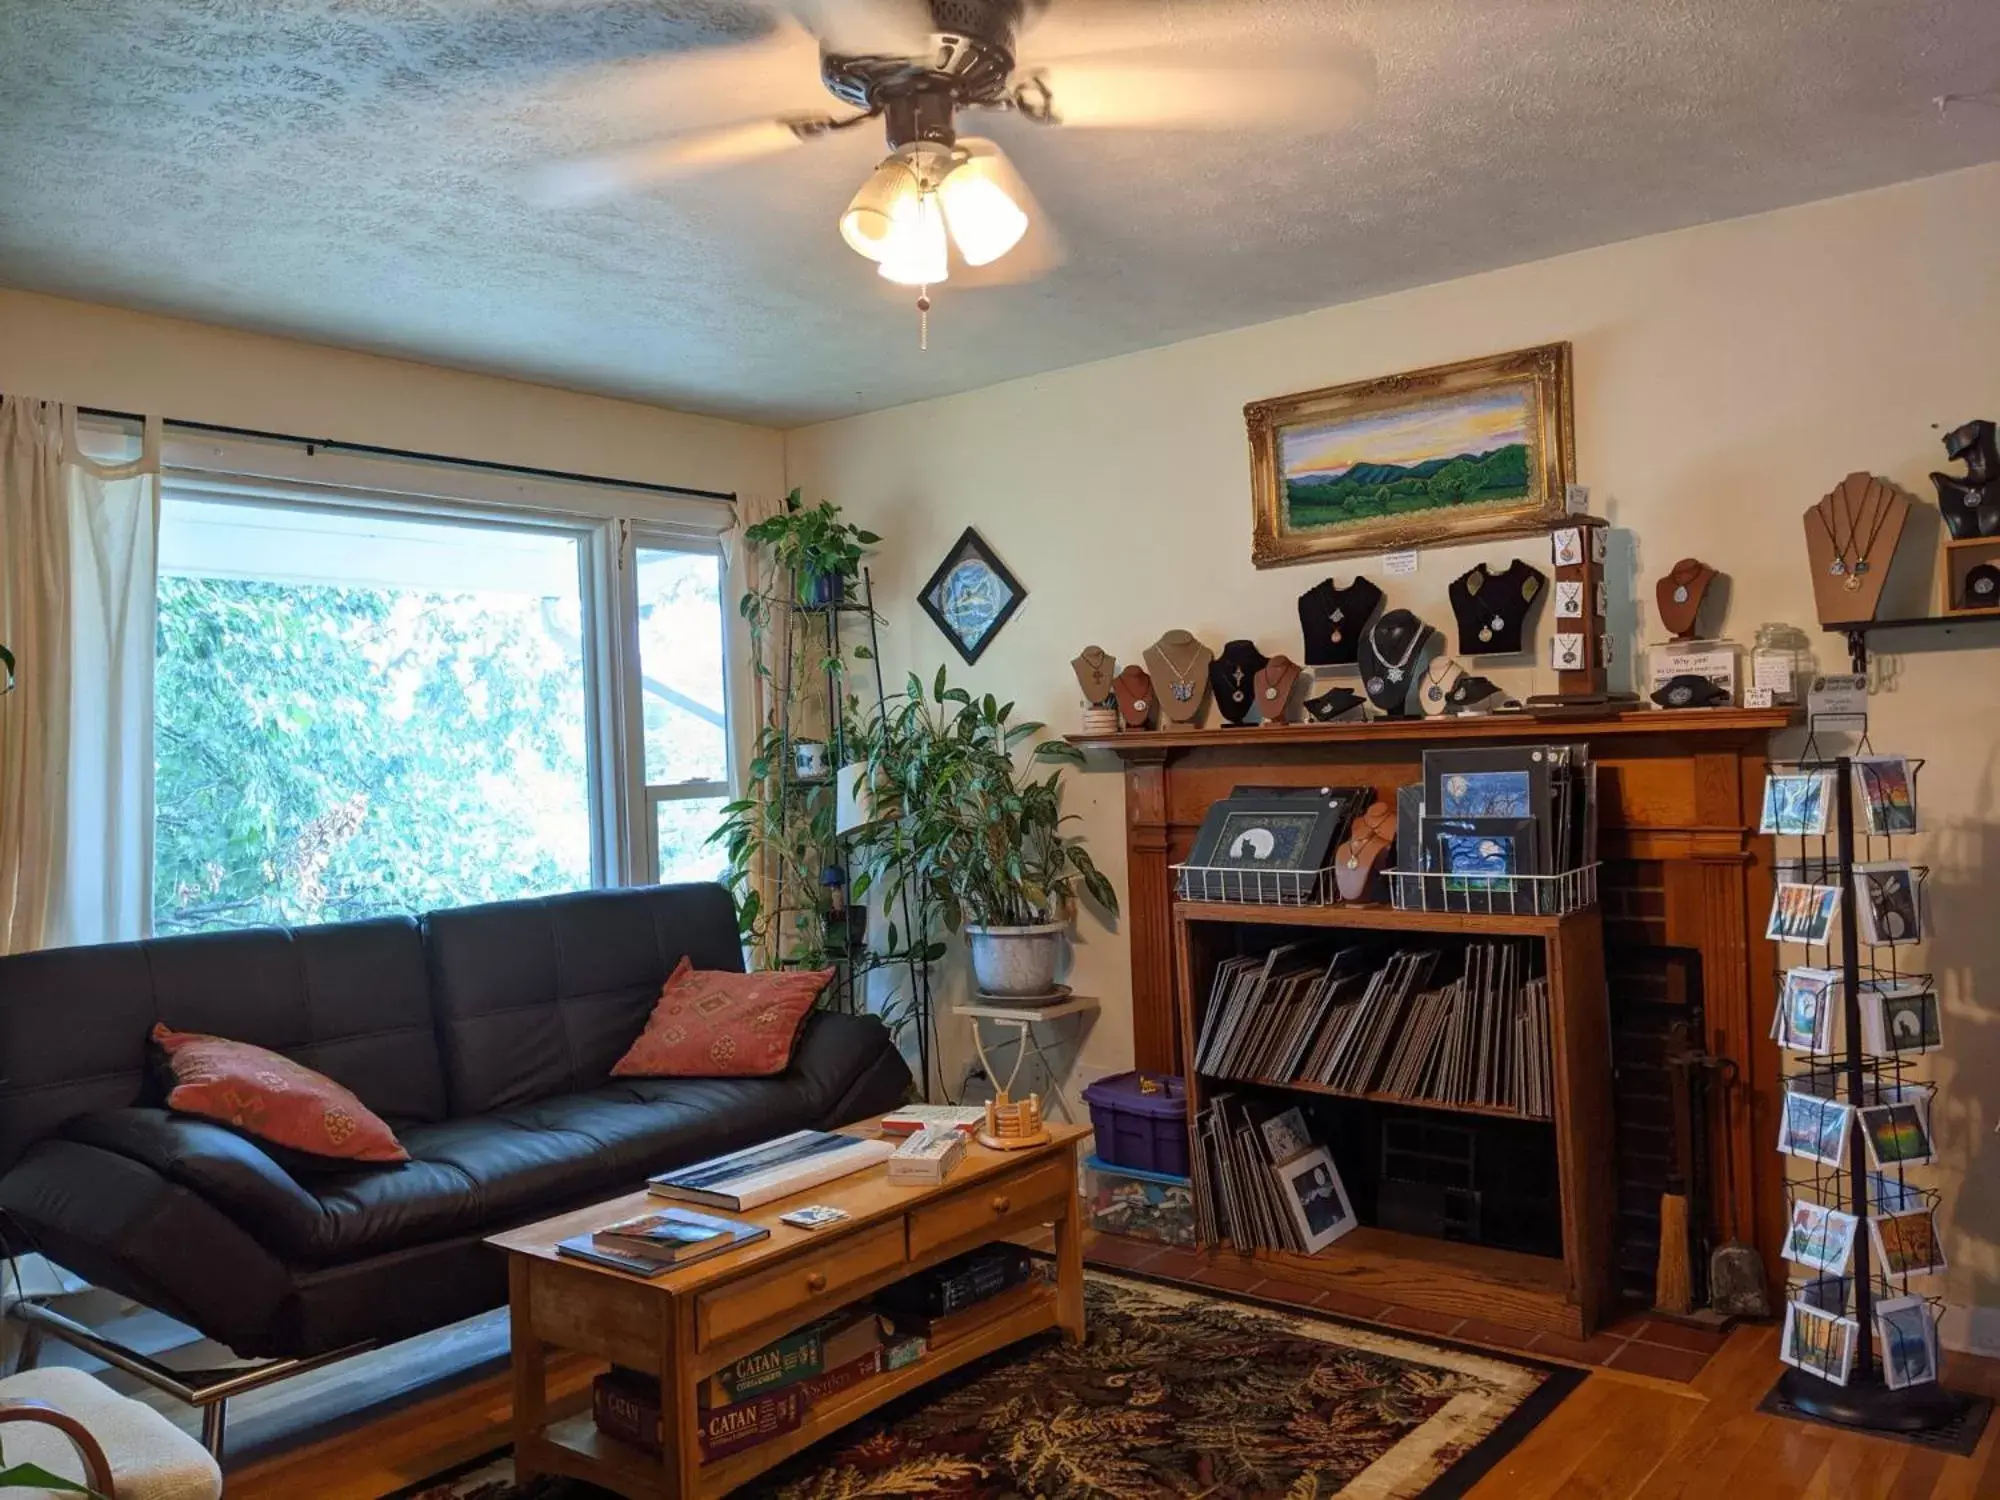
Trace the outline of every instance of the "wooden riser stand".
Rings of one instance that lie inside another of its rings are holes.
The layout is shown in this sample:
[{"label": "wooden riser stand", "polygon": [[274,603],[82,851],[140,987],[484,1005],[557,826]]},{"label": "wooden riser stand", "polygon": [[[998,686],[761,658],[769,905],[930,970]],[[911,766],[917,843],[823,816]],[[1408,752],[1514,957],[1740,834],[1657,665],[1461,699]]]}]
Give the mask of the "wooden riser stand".
[{"label": "wooden riser stand", "polygon": [[[1176,901],[1173,920],[1182,1056],[1192,1060],[1211,975],[1218,960],[1236,951],[1238,927],[1281,927],[1439,935],[1524,938],[1544,944],[1550,996],[1554,1120],[1563,1253],[1560,1259],[1368,1227],[1358,1228],[1315,1255],[1260,1248],[1245,1254],[1225,1245],[1217,1253],[1242,1256],[1292,1280],[1375,1297],[1386,1303],[1584,1338],[1600,1324],[1608,1303],[1613,1231],[1611,1061],[1601,925],[1595,907],[1561,917],[1402,911],[1380,905],[1246,906]],[[1529,1118],[1494,1106],[1442,1104],[1339,1091],[1314,1084],[1276,1083],[1267,1087],[1311,1098],[1329,1096],[1486,1117]],[[1190,1067],[1187,1086],[1191,1122],[1219,1087],[1237,1087],[1236,1081],[1208,1080]]]}]

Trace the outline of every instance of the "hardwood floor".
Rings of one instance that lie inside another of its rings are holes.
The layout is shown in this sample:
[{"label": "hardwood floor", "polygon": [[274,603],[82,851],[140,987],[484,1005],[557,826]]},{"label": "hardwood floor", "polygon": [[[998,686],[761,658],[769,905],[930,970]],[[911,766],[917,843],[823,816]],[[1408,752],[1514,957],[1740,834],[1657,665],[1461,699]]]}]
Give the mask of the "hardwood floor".
[{"label": "hardwood floor", "polygon": [[[1571,1396],[1470,1493],[1473,1500],[1705,1500],[1720,1495],[1735,1500],[1977,1500],[2000,1493],[2000,1421],[1991,1424],[1971,1458],[1945,1456],[1904,1444],[1759,1415],[1754,1409],[1779,1372],[1775,1327],[1738,1329],[1690,1383],[1597,1368]],[[323,1439],[231,1470],[228,1500],[373,1500],[507,1442],[508,1383],[498,1372],[436,1397],[413,1402],[359,1430]],[[1950,1357],[1946,1377],[1959,1388],[2000,1396],[2000,1361]],[[576,1363],[556,1366],[561,1388],[580,1406],[591,1370]]]}]

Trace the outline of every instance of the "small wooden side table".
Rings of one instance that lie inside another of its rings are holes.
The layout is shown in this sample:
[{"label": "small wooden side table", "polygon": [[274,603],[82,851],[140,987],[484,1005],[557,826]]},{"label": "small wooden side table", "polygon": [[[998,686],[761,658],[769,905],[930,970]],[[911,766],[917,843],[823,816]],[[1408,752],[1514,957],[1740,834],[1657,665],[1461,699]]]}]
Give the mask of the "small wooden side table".
[{"label": "small wooden side table", "polygon": [[[1099,1001],[1094,997],[1072,995],[1049,1005],[1010,1004],[1002,999],[982,996],[952,1004],[952,1014],[971,1019],[974,1045],[981,1064],[992,1083],[1015,1098],[1014,1085],[1025,1057],[1032,1053],[1049,1081],[1049,1098],[1060,1108],[1064,1120],[1076,1123],[1076,1115],[1060,1084],[1060,1077],[1041,1046],[1034,1029],[1039,1024],[1099,1009]],[[1016,1050],[1013,1068],[1003,1085],[990,1061],[982,1028],[986,1024],[1015,1028],[1017,1035],[1011,1039],[1002,1038],[995,1046],[1015,1045]]]}]

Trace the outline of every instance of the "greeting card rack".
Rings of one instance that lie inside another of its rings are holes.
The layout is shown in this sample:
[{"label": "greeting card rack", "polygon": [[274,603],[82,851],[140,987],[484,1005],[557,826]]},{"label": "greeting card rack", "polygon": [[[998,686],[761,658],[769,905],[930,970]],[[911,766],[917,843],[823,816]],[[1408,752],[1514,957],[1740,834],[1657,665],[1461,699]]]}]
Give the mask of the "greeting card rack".
[{"label": "greeting card rack", "polygon": [[[1843,1033],[1839,1048],[1820,1051],[1785,1050],[1785,1089],[1831,1099],[1847,1108],[1833,1162],[1790,1152],[1793,1223],[1802,1199],[1853,1216],[1851,1247],[1844,1268],[1828,1269],[1789,1260],[1794,1277],[1786,1301],[1810,1308],[1813,1289],[1833,1288],[1837,1314],[1851,1320],[1852,1360],[1829,1359],[1828,1364],[1848,1367],[1845,1383],[1796,1364],[1785,1371],[1776,1393],[1783,1403],[1819,1420],[1876,1431],[1916,1432],[1950,1425],[1966,1412],[1967,1400],[1938,1383],[1936,1325],[1943,1299],[1928,1296],[1929,1379],[1896,1386],[1889,1383],[1885,1353],[1877,1338],[1876,1309],[1884,1301],[1905,1296],[1914,1273],[1896,1274],[1875,1256],[1868,1222],[1884,1194],[1894,1194],[1893,1210],[1934,1212],[1941,1198],[1937,1189],[1910,1183],[1904,1161],[1872,1168],[1861,1109],[1909,1097],[1917,1087],[1908,1050],[1869,1051],[1863,1020],[1863,986],[1876,991],[1914,985],[1933,992],[1930,976],[1904,967],[1900,946],[1863,941],[1855,869],[1873,859],[1894,860],[1903,834],[1873,832],[1856,807],[1854,755],[1821,753],[1816,717],[1800,760],[1770,763],[1772,778],[1819,775],[1830,780],[1820,833],[1778,832],[1778,880],[1838,889],[1837,942],[1829,929],[1810,941],[1778,938],[1780,958],[1804,955],[1796,965],[1838,973]],[[1922,911],[1927,868],[1912,865],[1917,911]],[[1907,760],[1911,808],[1920,760]],[[1786,1007],[1788,968],[1778,975],[1779,1006]],[[1872,755],[1863,718],[1856,754]],[[1800,1308],[1788,1307],[1784,1336],[1789,1341]]]}]

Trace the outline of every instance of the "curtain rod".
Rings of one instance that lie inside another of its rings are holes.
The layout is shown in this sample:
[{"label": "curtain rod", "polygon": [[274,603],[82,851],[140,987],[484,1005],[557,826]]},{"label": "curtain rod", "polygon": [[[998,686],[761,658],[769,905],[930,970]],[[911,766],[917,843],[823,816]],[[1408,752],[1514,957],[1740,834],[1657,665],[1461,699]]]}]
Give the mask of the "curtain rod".
[{"label": "curtain rod", "polygon": [[[607,478],[598,475],[451,456],[383,446],[317,438],[181,419],[165,418],[162,426],[212,435],[257,439],[303,446],[309,454],[318,449],[351,454],[435,463],[518,476],[574,482],[647,493],[736,503],[738,494],[668,484]],[[85,406],[76,408],[80,414],[126,421],[144,421],[143,414]]]}]

